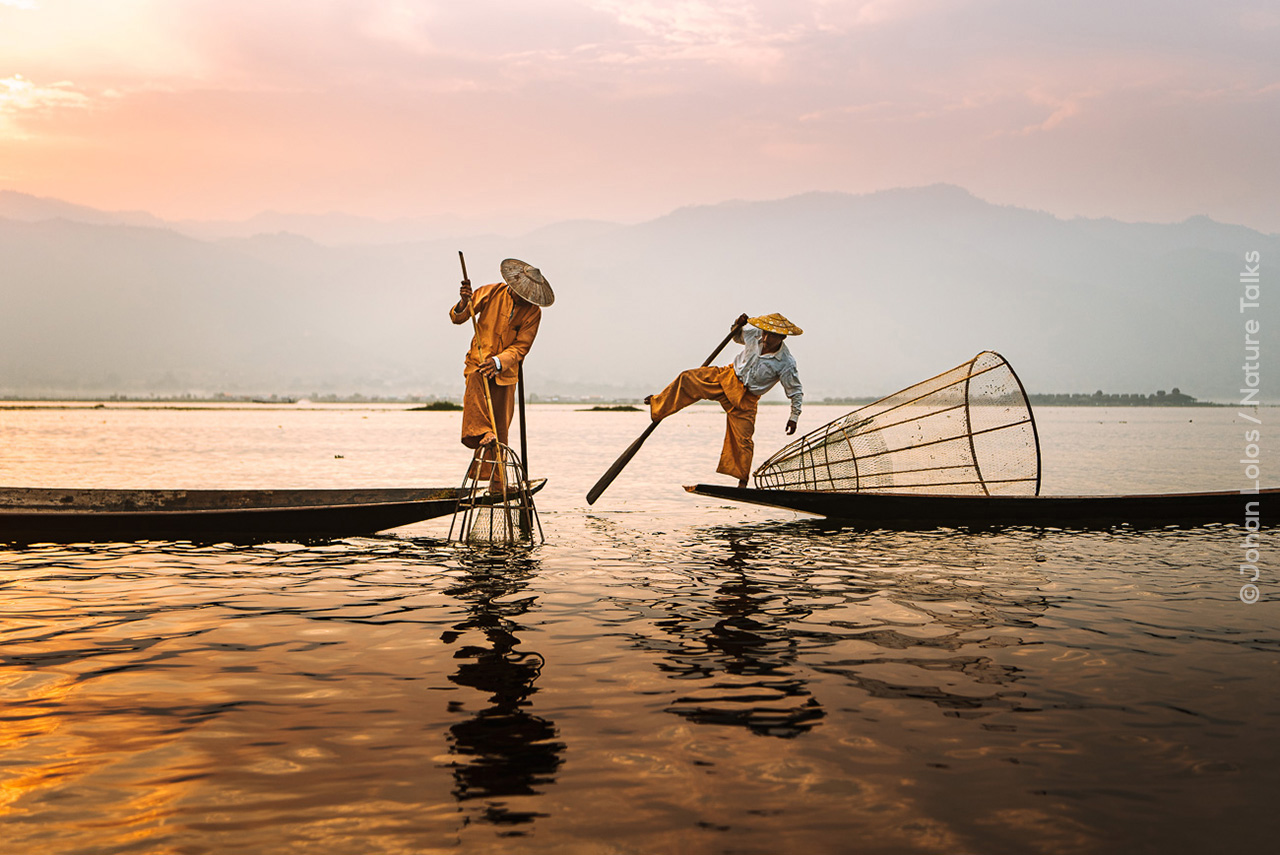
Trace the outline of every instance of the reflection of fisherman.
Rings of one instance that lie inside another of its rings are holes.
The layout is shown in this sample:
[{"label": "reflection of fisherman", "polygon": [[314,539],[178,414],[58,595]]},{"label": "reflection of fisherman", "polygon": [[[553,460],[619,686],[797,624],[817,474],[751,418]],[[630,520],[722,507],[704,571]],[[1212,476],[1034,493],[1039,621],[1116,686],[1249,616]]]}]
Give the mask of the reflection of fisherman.
[{"label": "reflection of fisherman", "polygon": [[746,487],[754,450],[753,437],[758,399],[780,381],[791,404],[790,416],[785,428],[787,435],[794,434],[801,409],[803,392],[795,360],[783,341],[789,335],[799,335],[803,332],[779,313],[749,319],[745,313],[735,321],[734,341],[746,346],[731,365],[702,367],[683,371],[663,392],[644,398],[651,408],[651,418],[657,422],[699,400],[714,400],[720,403],[727,415],[726,434],[717,472],[738,478],[739,487]]},{"label": "reflection of fisherman", "polygon": [[[713,550],[711,559],[718,585],[705,602],[691,601],[682,606],[673,600],[671,619],[662,622],[662,630],[672,638],[645,642],[661,655],[657,667],[683,688],[664,710],[696,724],[741,726],[762,737],[793,738],[809,731],[828,714],[814,695],[804,668],[799,666],[800,651],[832,644],[832,638],[816,638],[805,626],[815,607],[793,588],[781,592],[774,584],[755,579],[756,572],[766,569],[770,561],[762,559],[758,542],[738,528],[710,529],[708,540],[715,548],[722,539],[728,550],[722,555]],[[799,590],[816,595],[801,581]]]},{"label": "reflection of fisherman", "polygon": [[460,701],[450,707],[468,717],[450,726],[454,795],[460,803],[482,800],[486,806],[476,819],[507,827],[528,823],[546,815],[529,809],[533,803],[523,797],[537,796],[544,785],[554,784],[565,747],[553,722],[533,713],[531,706],[544,659],[536,652],[519,650],[519,620],[532,606],[535,598],[515,596],[525,590],[538,565],[518,560],[490,564],[462,562],[466,572],[445,592],[465,606],[466,616],[444,635],[445,643],[461,642],[453,655],[459,666],[449,680],[457,685],[475,689],[485,697],[483,708],[469,711]]},{"label": "reflection of fisherman", "polygon": [[[466,380],[461,441],[467,448],[477,449],[496,440],[506,445],[515,406],[514,386],[517,382],[519,368],[537,334],[541,318],[541,307],[549,306],[555,301],[552,289],[539,270],[521,261],[509,258],[501,263],[502,283],[483,285],[473,292],[468,281],[462,283],[459,302],[449,310],[453,324],[464,324],[475,312],[477,328],[465,359],[464,376]],[[484,391],[487,384],[497,424],[491,424]]]}]

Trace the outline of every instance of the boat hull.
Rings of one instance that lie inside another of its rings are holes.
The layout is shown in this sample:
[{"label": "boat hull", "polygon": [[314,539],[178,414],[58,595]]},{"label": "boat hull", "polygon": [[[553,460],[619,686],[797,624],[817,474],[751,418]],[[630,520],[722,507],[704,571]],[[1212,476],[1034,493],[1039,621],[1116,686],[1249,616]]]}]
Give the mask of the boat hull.
[{"label": "boat hull", "polygon": [[[1260,505],[1280,499],[1280,489],[1270,488],[1252,496],[1234,491],[1170,494],[1098,496],[963,496],[821,491],[767,490],[700,484],[684,488],[694,494],[799,511],[869,526],[892,528],[979,527],[1023,525],[1056,528],[1131,526],[1137,527],[1192,526],[1213,523],[1244,523],[1247,510],[1256,510],[1260,526],[1266,523]],[[1247,502],[1259,503],[1247,509]]]},{"label": "boat hull", "polygon": [[[0,542],[14,543],[148,540],[152,539],[213,540],[326,539],[369,534],[453,513],[464,490],[455,488],[312,489],[302,490],[93,490],[41,488],[0,488]],[[534,493],[546,482],[541,479],[530,484]]]}]

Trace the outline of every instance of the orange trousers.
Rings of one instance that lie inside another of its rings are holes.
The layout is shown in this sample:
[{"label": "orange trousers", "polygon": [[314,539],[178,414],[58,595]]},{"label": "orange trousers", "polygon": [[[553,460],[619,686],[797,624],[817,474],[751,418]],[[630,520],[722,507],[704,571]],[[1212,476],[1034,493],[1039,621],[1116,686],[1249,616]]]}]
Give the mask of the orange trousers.
[{"label": "orange trousers", "polygon": [[711,366],[685,370],[665,389],[651,399],[651,416],[655,421],[663,419],[699,400],[714,400],[720,403],[727,416],[725,437],[717,472],[743,480],[749,477],[754,450],[753,437],[757,409],[758,397],[748,392],[736,375],[732,365],[718,367]]},{"label": "orange trousers", "polygon": [[[485,434],[493,432],[501,443],[508,444],[509,429],[515,410],[517,386],[513,385],[500,385],[492,380],[486,380],[481,372],[475,371],[467,375],[463,403],[461,441],[464,446],[475,450],[471,472],[473,478],[483,479],[491,477],[496,453],[491,449],[482,457],[482,450],[478,447]],[[484,392],[486,381],[490,394],[497,425],[491,424]]]}]

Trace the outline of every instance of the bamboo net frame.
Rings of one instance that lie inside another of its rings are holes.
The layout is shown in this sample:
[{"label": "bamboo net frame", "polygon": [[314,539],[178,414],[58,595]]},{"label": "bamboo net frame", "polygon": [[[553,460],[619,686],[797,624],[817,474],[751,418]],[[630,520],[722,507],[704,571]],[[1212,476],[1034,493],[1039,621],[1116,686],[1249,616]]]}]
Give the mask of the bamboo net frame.
[{"label": "bamboo net frame", "polygon": [[525,542],[543,542],[545,538],[532,497],[532,489],[521,461],[516,453],[506,445],[496,442],[480,449],[463,482],[463,492],[450,525],[449,540],[453,541],[456,527],[458,543],[481,546],[509,546]]},{"label": "bamboo net frame", "polygon": [[984,351],[957,367],[852,412],[790,443],[758,467],[754,474],[756,486],[763,489],[967,495],[1039,495],[1040,485],[1040,454],[1037,431],[1025,390],[1009,363],[999,353]]}]

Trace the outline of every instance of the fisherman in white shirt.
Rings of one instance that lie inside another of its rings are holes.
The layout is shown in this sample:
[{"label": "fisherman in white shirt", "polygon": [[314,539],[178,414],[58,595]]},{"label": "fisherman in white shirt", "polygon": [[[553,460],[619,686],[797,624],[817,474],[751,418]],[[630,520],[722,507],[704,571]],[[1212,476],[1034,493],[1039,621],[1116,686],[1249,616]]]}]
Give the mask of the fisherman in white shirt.
[{"label": "fisherman in white shirt", "polygon": [[744,312],[734,323],[734,341],[746,345],[732,365],[703,367],[684,371],[661,393],[646,397],[645,402],[650,405],[652,419],[657,422],[699,400],[717,400],[726,412],[727,420],[724,444],[717,472],[738,478],[738,487],[746,487],[754,451],[753,436],[759,398],[780,382],[792,406],[785,430],[788,435],[795,433],[803,398],[803,392],[795,360],[784,342],[788,335],[801,335],[802,330],[778,313],[750,318]]}]

